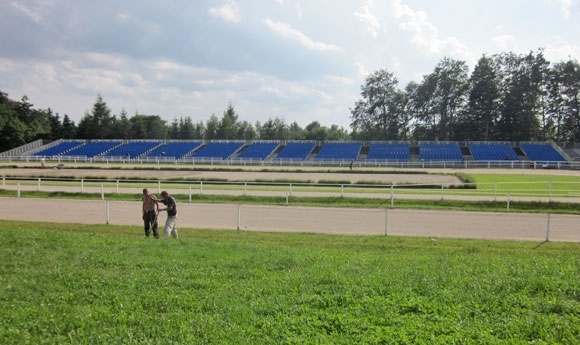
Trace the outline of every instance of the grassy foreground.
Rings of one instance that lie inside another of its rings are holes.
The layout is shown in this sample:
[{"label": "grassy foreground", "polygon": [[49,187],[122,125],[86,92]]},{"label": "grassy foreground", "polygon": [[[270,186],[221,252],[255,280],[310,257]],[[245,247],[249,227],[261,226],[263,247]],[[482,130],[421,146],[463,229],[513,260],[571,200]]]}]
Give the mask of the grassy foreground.
[{"label": "grassy foreground", "polygon": [[579,344],[580,337],[580,245],[570,243],[536,243],[390,237],[252,233],[234,231],[180,230],[181,239],[168,241],[143,238],[141,228],[66,224],[14,222],[4,221],[0,225],[0,343],[7,344]]}]

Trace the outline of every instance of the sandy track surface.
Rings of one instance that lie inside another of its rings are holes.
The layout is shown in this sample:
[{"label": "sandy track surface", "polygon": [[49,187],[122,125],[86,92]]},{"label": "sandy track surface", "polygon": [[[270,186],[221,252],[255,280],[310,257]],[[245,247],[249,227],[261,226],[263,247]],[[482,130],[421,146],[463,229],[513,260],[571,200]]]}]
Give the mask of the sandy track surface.
[{"label": "sandy track surface", "polygon": [[[580,242],[580,215],[560,215],[469,212],[384,209],[364,209],[282,206],[234,205],[230,204],[218,205],[179,203],[178,226],[184,228],[237,229],[244,231],[301,232],[336,234],[387,235],[500,239],[540,241],[546,240]],[[0,168],[0,175],[21,176],[88,177],[86,176],[117,178],[169,177],[222,178],[234,181],[254,180],[301,179],[314,181],[327,180],[376,181],[402,183],[439,183],[458,184],[459,180],[451,174],[453,170],[433,171],[429,174],[374,173],[368,174],[345,172],[324,173],[316,172],[264,172],[256,168],[245,171],[167,171],[71,169],[20,169]],[[16,198],[0,198],[1,219],[18,220],[142,226],[140,202],[59,200]],[[546,171],[493,170],[492,173],[546,173]],[[553,173],[580,176],[579,171],[549,171]],[[162,213],[160,217],[160,226],[164,222],[166,215]],[[476,173],[476,170],[462,171]]]},{"label": "sandy track surface", "polygon": [[[0,168],[0,176],[43,177],[47,178],[70,177],[87,177],[143,179],[160,178],[158,179],[175,178],[197,180],[204,179],[208,180],[251,181],[259,180],[266,181],[295,180],[308,182],[331,181],[369,182],[394,183],[434,183],[447,185],[452,184],[461,184],[460,179],[448,172],[444,174],[434,173],[436,174],[391,173],[387,170],[383,173],[367,173],[364,169],[351,172],[347,169],[342,172],[320,172],[321,169],[306,171],[302,169],[287,171],[263,171],[263,168],[249,168],[245,171],[223,170],[216,171],[198,170],[166,170],[153,168],[151,170],[85,169],[63,169],[17,168],[13,169],[7,168]],[[278,167],[270,167],[270,169],[278,169]]]},{"label": "sandy track surface", "polygon": [[[562,215],[497,213],[380,209],[326,208],[322,207],[270,206],[222,204],[200,204],[178,203],[178,228],[203,228],[221,230],[261,231],[274,232],[296,232],[336,234],[418,236],[435,238],[440,237],[542,241],[548,237],[551,241],[580,242],[580,216]],[[43,221],[52,222],[141,226],[141,202],[70,200],[55,200],[20,198],[0,198],[0,206],[3,210],[1,218],[8,220]],[[161,228],[167,215],[162,212],[159,217]]]}]

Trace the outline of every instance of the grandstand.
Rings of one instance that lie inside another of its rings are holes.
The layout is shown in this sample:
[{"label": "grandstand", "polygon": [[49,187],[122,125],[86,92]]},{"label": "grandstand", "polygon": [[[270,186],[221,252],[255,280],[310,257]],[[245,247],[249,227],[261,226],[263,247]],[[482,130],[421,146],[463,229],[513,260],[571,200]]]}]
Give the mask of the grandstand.
[{"label": "grandstand", "polygon": [[129,159],[139,157],[149,152],[161,144],[161,141],[131,141],[108,152],[103,157],[123,157]]},{"label": "grandstand", "polygon": [[376,161],[399,162],[408,162],[410,159],[410,142],[371,142],[368,153],[365,161]]},{"label": "grandstand", "polygon": [[99,140],[97,141],[92,141],[86,144],[73,149],[63,154],[60,156],[83,157],[91,158],[103,155],[113,149],[123,144],[121,140]]},{"label": "grandstand", "polygon": [[557,151],[551,144],[547,143],[533,143],[528,142],[524,143],[521,143],[520,146],[522,150],[531,161],[535,161],[542,164],[548,164],[548,165],[560,163],[567,161],[560,152]]},{"label": "grandstand", "polygon": [[38,156],[44,156],[48,157],[59,156],[65,154],[69,151],[84,145],[84,141],[80,140],[68,140],[66,141],[61,141],[55,145],[48,147],[33,154],[33,155]]},{"label": "grandstand", "polygon": [[283,146],[280,152],[279,151],[272,161],[281,162],[285,161],[290,162],[301,162],[307,159],[312,152],[316,146],[316,142],[287,142],[285,146]]},{"label": "grandstand", "polygon": [[100,161],[115,162],[145,162],[152,161],[166,163],[175,162],[209,164],[245,164],[276,165],[293,164],[317,166],[344,165],[355,161],[358,167],[382,166],[427,168],[431,167],[444,168],[450,167],[473,168],[477,167],[518,169],[525,168],[533,168],[580,169],[580,154],[575,151],[580,149],[573,146],[565,150],[554,143],[530,142],[513,143],[503,142],[433,142],[425,141],[414,143],[406,141],[336,142],[258,140],[254,141],[224,140],[209,141],[193,140],[172,140],[168,141],[156,140],[59,140],[43,145],[42,139],[5,152],[0,153],[0,159],[32,161],[40,161],[42,157],[61,162],[96,162]]},{"label": "grandstand", "polygon": [[192,157],[197,158],[215,160],[213,159],[224,160],[231,156],[244,146],[244,142],[236,141],[218,141],[214,142],[211,142],[203,146],[198,150],[193,153]]},{"label": "grandstand", "polygon": [[189,141],[185,140],[183,141],[170,141],[163,145],[158,147],[145,156],[146,158],[150,158],[154,159],[159,158],[179,160],[192,153],[192,152],[203,144],[201,141]]},{"label": "grandstand", "polygon": [[325,142],[321,147],[319,151],[314,158],[315,161],[350,161],[357,160],[359,154],[362,148],[362,143],[358,142]]},{"label": "grandstand", "polygon": [[468,145],[470,153],[473,159],[477,161],[482,161],[517,160],[521,160],[517,154],[510,144],[506,143],[480,142],[472,142]]},{"label": "grandstand", "polygon": [[275,151],[278,147],[280,145],[279,142],[271,141],[257,141],[253,142],[242,150],[235,158],[243,160],[245,159],[263,161]]},{"label": "grandstand", "polygon": [[460,145],[456,142],[419,142],[419,156],[421,161],[437,161],[456,162],[463,161],[464,157],[461,151]]}]

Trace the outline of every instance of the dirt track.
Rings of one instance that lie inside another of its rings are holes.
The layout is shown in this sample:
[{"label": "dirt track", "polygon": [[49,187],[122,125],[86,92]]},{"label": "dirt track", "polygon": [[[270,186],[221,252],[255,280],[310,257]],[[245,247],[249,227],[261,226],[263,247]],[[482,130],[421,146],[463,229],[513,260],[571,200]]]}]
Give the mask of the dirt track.
[{"label": "dirt track", "polygon": [[[326,208],[318,207],[233,205],[234,204],[200,204],[178,203],[178,226],[182,228],[199,228],[278,232],[301,232],[335,234],[388,235],[498,239],[541,241],[546,239],[549,224],[549,239],[553,241],[563,241],[580,242],[580,216],[561,215],[529,214],[468,212],[440,211]],[[57,200],[14,198],[0,198],[0,206],[3,210],[1,219],[10,220],[43,221],[51,222],[124,225],[141,226],[141,202]],[[162,213],[160,219],[161,226],[167,215]]]},{"label": "dirt track", "polygon": [[[320,207],[225,205],[214,205],[179,203],[178,227],[185,228],[233,229],[252,231],[301,232],[342,234],[389,235],[499,239],[542,241],[548,236],[550,240],[580,242],[580,216],[563,215],[494,213],[406,210],[324,208]],[[140,201],[130,202],[28,199],[20,198],[0,198],[0,207],[3,211],[1,219],[18,220],[142,226]],[[246,178],[276,179],[280,176],[295,179],[304,177],[311,180],[345,180],[392,181],[396,177],[405,182],[416,181],[418,177],[423,183],[457,183],[456,177],[449,175],[386,174],[312,173],[264,173],[257,171],[239,172],[176,172],[154,171],[156,175],[181,173],[204,177],[208,174],[214,177],[242,180]],[[143,177],[143,171],[98,170],[59,170],[23,169],[22,173],[32,176],[50,173],[72,176],[72,172],[81,176],[108,176],[112,178],[126,176],[126,172],[135,173],[134,177]],[[14,176],[18,169],[0,169],[0,173]],[[165,214],[160,215],[163,224]],[[509,171],[514,174],[523,171]],[[580,174],[573,171],[565,173]]]}]

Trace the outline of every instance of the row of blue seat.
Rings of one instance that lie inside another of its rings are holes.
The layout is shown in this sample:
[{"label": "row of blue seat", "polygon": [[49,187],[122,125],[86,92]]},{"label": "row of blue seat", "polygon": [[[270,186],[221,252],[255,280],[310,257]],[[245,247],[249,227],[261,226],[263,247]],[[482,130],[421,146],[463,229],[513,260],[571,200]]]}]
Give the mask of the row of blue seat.
[{"label": "row of blue seat", "polygon": [[[125,143],[118,140],[85,142],[77,140],[63,141],[56,145],[36,152],[36,156],[85,156],[91,158],[96,156],[136,158],[151,157],[166,157],[174,159],[180,159],[184,157],[225,159],[236,157],[242,159],[251,159],[264,160],[273,155],[275,160],[294,160],[301,161],[306,159],[313,153],[316,146],[316,142],[289,142],[285,145],[274,155],[281,146],[279,142],[269,141],[257,141],[247,146],[243,141],[216,141],[204,145],[202,141],[184,141],[163,143],[155,140],[145,141],[130,141]],[[374,161],[386,161],[405,162],[410,160],[410,142],[391,143],[379,143],[370,143],[366,159]],[[323,144],[314,157],[315,161],[340,160],[358,160],[363,144],[359,142],[329,142]],[[425,161],[462,161],[464,157],[458,143],[438,143],[420,142],[419,147],[419,159]],[[521,160],[510,144],[500,143],[470,143],[468,147],[474,160],[484,161],[495,160]],[[527,143],[520,146],[531,161],[566,161],[550,144],[542,143]]]},{"label": "row of blue seat", "polygon": [[468,145],[474,161],[475,160],[487,161],[492,160],[512,160],[519,161],[520,159],[514,149],[508,144],[497,143],[497,144],[486,143],[476,144],[473,143]]},{"label": "row of blue seat", "polygon": [[410,159],[410,143],[405,142],[403,143],[374,143],[370,145],[368,154],[367,155],[367,160],[375,161],[380,160],[384,160],[394,162],[408,162]]}]

